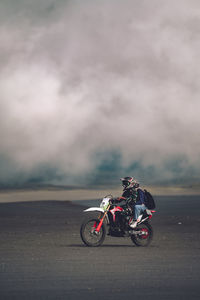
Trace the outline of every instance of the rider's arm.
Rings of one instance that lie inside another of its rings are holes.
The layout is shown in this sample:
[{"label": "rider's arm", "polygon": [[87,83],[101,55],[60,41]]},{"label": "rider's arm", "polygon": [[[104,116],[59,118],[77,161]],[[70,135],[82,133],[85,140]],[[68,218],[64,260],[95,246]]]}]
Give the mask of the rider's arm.
[{"label": "rider's arm", "polygon": [[137,196],[137,191],[134,189],[127,189],[129,190],[125,190],[123,194],[121,195],[126,198],[127,202],[132,202],[132,204],[136,202]]},{"label": "rider's arm", "polygon": [[113,203],[119,203],[127,199],[125,197],[121,196],[122,197],[113,198]]}]

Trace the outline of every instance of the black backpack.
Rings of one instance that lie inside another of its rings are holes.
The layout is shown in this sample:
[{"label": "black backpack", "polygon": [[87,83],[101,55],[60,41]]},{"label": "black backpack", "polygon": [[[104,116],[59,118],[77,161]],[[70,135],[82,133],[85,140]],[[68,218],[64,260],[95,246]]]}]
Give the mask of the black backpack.
[{"label": "black backpack", "polygon": [[145,206],[149,209],[155,209],[156,206],[155,203],[154,199],[150,192],[149,192],[146,190],[144,190],[145,198],[144,203],[145,201]]}]

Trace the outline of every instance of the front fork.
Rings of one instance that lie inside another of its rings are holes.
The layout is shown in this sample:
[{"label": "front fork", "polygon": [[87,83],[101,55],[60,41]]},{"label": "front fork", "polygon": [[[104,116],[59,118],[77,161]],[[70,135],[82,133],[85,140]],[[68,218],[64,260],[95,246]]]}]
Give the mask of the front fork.
[{"label": "front fork", "polygon": [[109,204],[108,208],[107,208],[102,217],[100,220],[100,221],[96,229],[96,232],[99,232],[100,230],[104,220],[108,212],[111,205]]}]

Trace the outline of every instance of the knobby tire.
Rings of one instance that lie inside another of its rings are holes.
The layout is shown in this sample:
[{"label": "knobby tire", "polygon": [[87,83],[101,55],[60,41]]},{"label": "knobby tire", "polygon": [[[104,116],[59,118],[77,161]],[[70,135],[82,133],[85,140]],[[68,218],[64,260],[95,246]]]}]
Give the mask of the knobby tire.
[{"label": "knobby tire", "polygon": [[137,246],[140,246],[145,247],[149,245],[152,240],[153,236],[153,230],[152,226],[147,222],[145,222],[137,226],[135,230],[139,232],[144,232],[144,234],[132,235],[131,234],[131,239],[133,243]]},{"label": "knobby tire", "polygon": [[81,238],[85,245],[89,246],[90,247],[96,247],[100,246],[103,242],[105,238],[106,232],[105,226],[103,223],[99,232],[100,233],[96,233],[95,231],[95,227],[96,229],[100,221],[99,219],[92,218],[94,219],[88,219],[84,220],[81,226],[80,233]]}]

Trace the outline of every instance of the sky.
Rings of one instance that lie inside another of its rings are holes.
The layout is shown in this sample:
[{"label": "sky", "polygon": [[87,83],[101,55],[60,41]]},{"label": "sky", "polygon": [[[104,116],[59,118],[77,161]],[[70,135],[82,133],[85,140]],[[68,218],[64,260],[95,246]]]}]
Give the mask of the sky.
[{"label": "sky", "polygon": [[200,122],[200,2],[196,0],[106,0],[0,0],[0,187],[14,187],[30,185],[50,184],[93,188],[99,186],[120,185],[119,177],[134,176],[143,184],[169,186],[200,186],[200,140],[199,136]]}]

